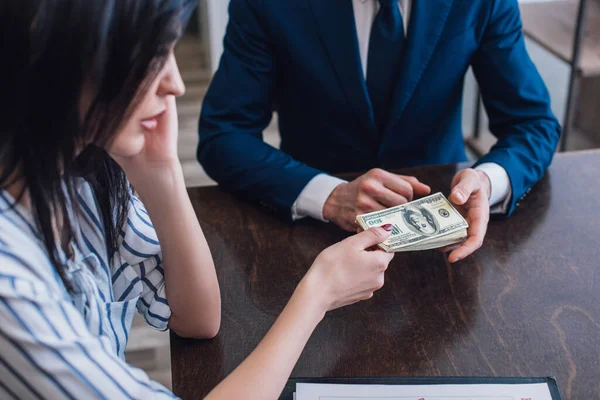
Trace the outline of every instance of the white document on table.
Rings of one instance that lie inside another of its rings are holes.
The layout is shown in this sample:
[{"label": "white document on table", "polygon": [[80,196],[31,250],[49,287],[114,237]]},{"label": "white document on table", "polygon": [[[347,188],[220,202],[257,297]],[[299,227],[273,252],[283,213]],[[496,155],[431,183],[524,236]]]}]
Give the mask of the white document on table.
[{"label": "white document on table", "polygon": [[369,385],[321,384],[297,383],[295,399],[300,400],[553,400],[547,383],[531,384],[486,384],[438,385]]}]

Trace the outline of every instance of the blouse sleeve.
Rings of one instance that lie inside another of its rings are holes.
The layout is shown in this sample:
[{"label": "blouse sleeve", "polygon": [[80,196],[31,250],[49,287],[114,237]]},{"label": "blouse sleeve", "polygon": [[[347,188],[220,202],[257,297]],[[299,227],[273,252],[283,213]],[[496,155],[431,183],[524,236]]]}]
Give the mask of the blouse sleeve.
[{"label": "blouse sleeve", "polygon": [[62,296],[50,288],[44,280],[31,274],[14,274],[15,271],[23,271],[27,269],[16,257],[8,257],[0,251],[0,398],[39,399],[49,398],[54,399],[174,399],[174,395],[158,383],[153,381],[142,371],[127,364],[114,353],[109,342],[92,335],[81,315],[66,296]]},{"label": "blouse sleeve", "polygon": [[113,286],[114,296],[117,301],[124,301],[133,299],[139,296],[137,303],[137,309],[145,318],[148,324],[159,330],[167,330],[171,311],[166,297],[164,273],[161,249],[157,236],[149,216],[142,202],[133,194],[129,206],[127,219],[122,230],[119,249],[120,266],[113,274]]}]

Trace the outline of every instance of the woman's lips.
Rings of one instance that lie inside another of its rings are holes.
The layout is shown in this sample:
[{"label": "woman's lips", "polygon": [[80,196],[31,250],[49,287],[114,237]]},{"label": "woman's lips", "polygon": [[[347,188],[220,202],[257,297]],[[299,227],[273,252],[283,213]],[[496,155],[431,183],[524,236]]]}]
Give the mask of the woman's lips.
[{"label": "woman's lips", "polygon": [[141,120],[140,125],[141,123],[142,127],[149,131],[151,131],[155,130],[158,126],[159,119],[161,118],[165,111],[162,111],[162,112],[152,117],[147,119]]},{"label": "woman's lips", "polygon": [[151,119],[149,119],[141,121],[141,126],[147,130],[152,131],[156,129],[158,125],[158,120],[155,118]]}]

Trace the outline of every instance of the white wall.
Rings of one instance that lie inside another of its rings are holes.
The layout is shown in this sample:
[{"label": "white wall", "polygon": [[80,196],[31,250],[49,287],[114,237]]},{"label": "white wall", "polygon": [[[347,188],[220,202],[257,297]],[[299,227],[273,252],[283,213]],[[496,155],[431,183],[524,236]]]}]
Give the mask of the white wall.
[{"label": "white wall", "polygon": [[220,58],[223,51],[223,39],[228,21],[228,12],[229,0],[205,0],[206,2],[208,33],[209,41],[210,61],[213,74],[217,69]]}]

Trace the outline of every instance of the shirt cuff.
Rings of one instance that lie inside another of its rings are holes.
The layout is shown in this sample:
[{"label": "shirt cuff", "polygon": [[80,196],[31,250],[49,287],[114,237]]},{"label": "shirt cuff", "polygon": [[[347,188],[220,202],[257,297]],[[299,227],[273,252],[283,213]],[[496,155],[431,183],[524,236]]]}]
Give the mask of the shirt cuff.
[{"label": "shirt cuff", "polygon": [[325,203],[335,188],[341,184],[346,183],[346,181],[326,174],[319,174],[312,179],[305,187],[292,206],[292,217],[294,221],[302,218],[309,217],[320,220],[324,222],[328,222],[323,217],[323,208]]},{"label": "shirt cuff", "polygon": [[491,192],[489,201],[490,205],[490,212],[493,214],[503,214],[507,212],[512,195],[512,189],[509,176],[505,169],[497,163],[483,163],[474,169],[484,172],[489,177],[491,185]]}]

